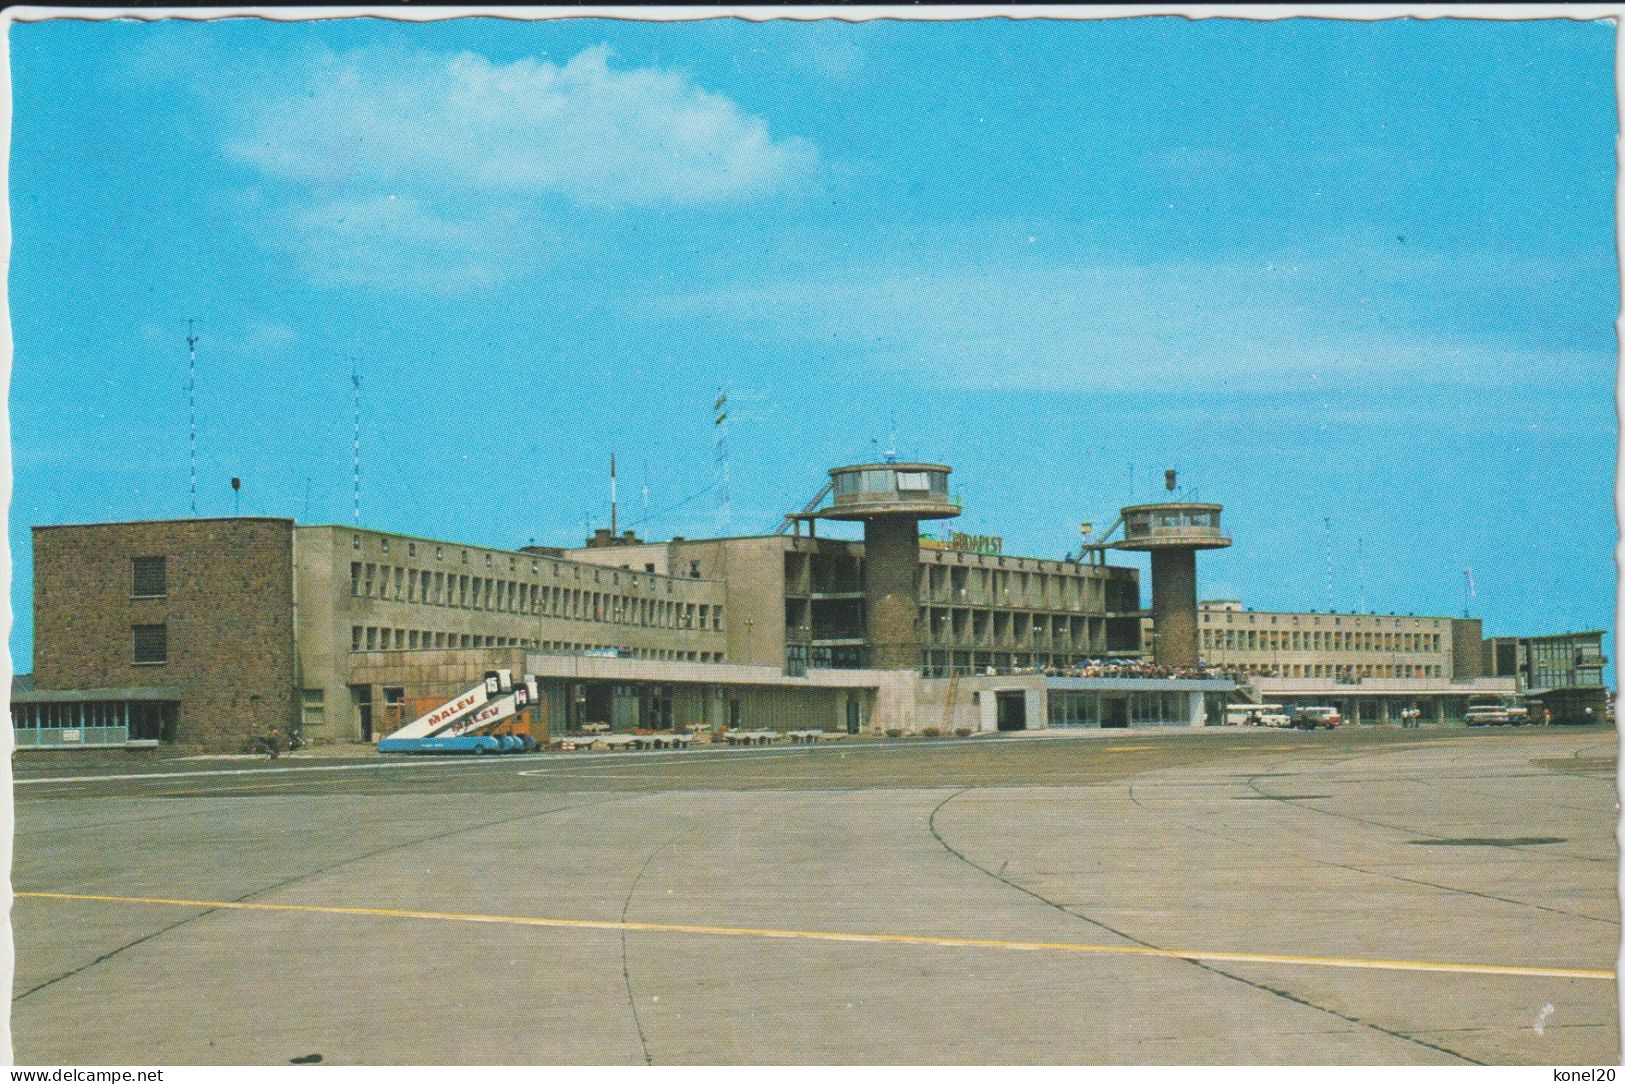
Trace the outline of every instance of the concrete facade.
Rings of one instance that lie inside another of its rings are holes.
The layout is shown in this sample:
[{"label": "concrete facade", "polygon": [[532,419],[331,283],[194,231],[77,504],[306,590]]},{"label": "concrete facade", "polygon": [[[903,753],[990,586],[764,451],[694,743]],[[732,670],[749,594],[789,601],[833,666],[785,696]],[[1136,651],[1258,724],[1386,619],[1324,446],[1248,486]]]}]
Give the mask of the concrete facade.
[{"label": "concrete facade", "polygon": [[[313,741],[370,740],[378,735],[362,723],[382,706],[372,682],[352,679],[353,656],[377,652],[428,653],[464,650],[614,651],[636,658],[721,662],[727,650],[724,592],[720,583],[565,560],[551,553],[501,550],[336,526],[297,528],[299,633],[304,731]],[[491,667],[476,666],[470,678]]]},{"label": "concrete facade", "polygon": [[1483,674],[1480,620],[1430,616],[1264,611],[1247,610],[1236,600],[1214,600],[1201,603],[1199,615],[1202,657],[1209,664],[1297,678],[1398,678],[1469,679]]},{"label": "concrete facade", "polygon": [[[916,547],[915,582],[918,664],[927,676],[1050,665],[1067,666],[1080,659],[1137,655],[1141,649],[1139,573],[1135,568],[1011,555]],[[568,559],[633,569],[652,568],[720,580],[729,615],[728,660],[784,667],[788,670],[861,667],[868,649],[865,620],[867,552],[864,542],[801,535],[663,541],[564,551]]]}]

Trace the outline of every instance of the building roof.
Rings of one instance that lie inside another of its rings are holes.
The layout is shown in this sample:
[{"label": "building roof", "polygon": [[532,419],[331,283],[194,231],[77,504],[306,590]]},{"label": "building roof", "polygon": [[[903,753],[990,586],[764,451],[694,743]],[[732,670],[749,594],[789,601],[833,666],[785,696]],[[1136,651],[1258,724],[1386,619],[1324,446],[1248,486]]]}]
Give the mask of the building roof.
[{"label": "building roof", "polygon": [[179,687],[154,686],[150,687],[117,687],[62,690],[53,689],[45,690],[35,688],[27,691],[19,691],[14,687],[11,699],[15,703],[84,702],[97,701],[165,701],[181,699],[185,690]]},{"label": "building roof", "polygon": [[240,515],[236,516],[192,517],[175,517],[139,520],[102,521],[98,522],[33,525],[32,530],[37,531],[72,528],[126,526],[156,524],[236,522],[240,521],[285,523],[296,526],[295,520],[290,517]]}]

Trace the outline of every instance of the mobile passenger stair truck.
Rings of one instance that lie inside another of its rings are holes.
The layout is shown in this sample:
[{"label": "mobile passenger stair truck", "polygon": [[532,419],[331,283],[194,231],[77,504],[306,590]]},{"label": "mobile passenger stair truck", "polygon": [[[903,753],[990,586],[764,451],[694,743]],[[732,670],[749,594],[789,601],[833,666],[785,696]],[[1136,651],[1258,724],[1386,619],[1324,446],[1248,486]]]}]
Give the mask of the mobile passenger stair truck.
[{"label": "mobile passenger stair truck", "polygon": [[486,673],[480,683],[455,696],[380,740],[377,747],[380,753],[490,754],[535,751],[538,743],[528,734],[513,733],[497,734],[490,733],[512,720],[527,707],[537,702],[539,694],[537,680],[532,674],[515,683],[510,670],[494,670]]}]

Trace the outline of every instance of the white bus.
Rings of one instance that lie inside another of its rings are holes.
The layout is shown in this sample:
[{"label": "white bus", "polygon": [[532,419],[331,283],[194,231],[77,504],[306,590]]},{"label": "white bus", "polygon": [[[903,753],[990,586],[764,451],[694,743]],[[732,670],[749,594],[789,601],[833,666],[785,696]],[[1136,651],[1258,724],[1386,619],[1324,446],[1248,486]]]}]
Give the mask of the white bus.
[{"label": "white bus", "polygon": [[1235,726],[1264,726],[1279,727],[1287,725],[1287,719],[1280,704],[1231,704],[1226,706],[1226,725]]}]

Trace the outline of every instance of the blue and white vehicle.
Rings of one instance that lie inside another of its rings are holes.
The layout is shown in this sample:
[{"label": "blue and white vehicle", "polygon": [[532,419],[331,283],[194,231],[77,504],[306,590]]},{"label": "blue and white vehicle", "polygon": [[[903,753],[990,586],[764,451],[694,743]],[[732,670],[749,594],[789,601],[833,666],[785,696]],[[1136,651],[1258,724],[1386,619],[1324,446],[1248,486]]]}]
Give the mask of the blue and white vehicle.
[{"label": "blue and white vehicle", "polygon": [[380,753],[467,753],[476,754],[528,751],[535,748],[535,741],[514,733],[496,737],[486,732],[508,720],[536,700],[539,692],[536,677],[527,674],[521,682],[513,682],[511,670],[488,671],[479,684],[452,698],[380,740],[377,747]]},{"label": "blue and white vehicle", "polygon": [[383,753],[428,753],[484,755],[504,752],[502,740],[489,735],[475,734],[471,735],[441,736],[402,739],[384,738],[378,744],[378,752]]}]

